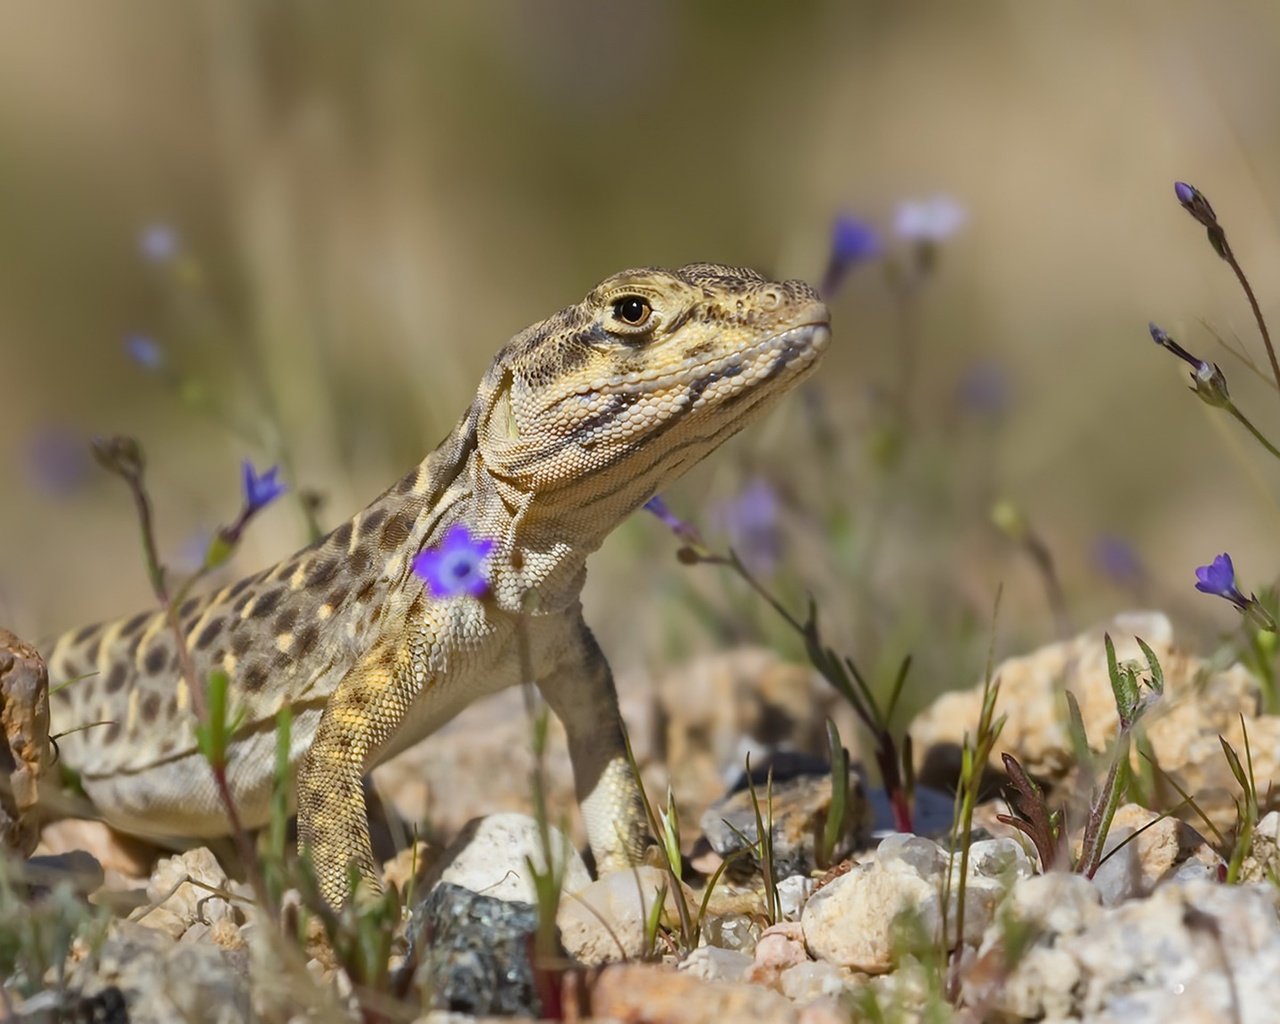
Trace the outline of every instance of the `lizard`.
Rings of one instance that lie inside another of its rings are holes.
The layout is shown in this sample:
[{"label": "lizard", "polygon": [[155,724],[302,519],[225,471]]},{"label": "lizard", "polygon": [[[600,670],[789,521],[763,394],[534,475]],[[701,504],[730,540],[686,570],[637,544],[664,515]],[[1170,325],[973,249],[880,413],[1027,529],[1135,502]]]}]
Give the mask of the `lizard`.
[{"label": "lizard", "polygon": [[[828,310],[811,286],[719,264],[696,263],[674,270],[635,268],[604,279],[579,302],[516,334],[496,355],[466,413],[439,446],[363,510],[305,549],[262,571],[183,602],[175,611],[199,679],[221,668],[241,717],[229,743],[228,785],[245,828],[267,822],[275,767],[275,719],[282,707],[292,712],[290,767],[301,849],[311,857],[321,895],[335,907],[349,900],[349,865],[379,892],[362,782],[371,768],[426,736],[480,697],[515,684],[534,682],[564,727],[588,842],[599,872],[640,863],[650,838],[639,790],[627,761],[611,668],[583,619],[580,597],[588,558],[618,524],[812,372],[830,337]],[[192,696],[180,672],[175,638],[162,611],[151,610],[71,631],[54,641],[46,660],[53,679],[83,678],[50,694],[50,717],[62,757],[105,822],[126,831],[205,839],[227,834],[230,827],[209,769],[198,752]],[[435,597],[412,571],[412,561],[458,524],[493,544],[485,564],[487,594]]]}]

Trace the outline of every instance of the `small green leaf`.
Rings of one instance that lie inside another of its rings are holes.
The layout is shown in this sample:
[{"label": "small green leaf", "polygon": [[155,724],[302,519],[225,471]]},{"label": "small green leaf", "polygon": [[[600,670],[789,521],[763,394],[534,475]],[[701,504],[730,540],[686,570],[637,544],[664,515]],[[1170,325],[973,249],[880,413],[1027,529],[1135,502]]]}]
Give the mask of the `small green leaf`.
[{"label": "small green leaf", "polygon": [[1122,729],[1127,727],[1132,723],[1140,698],[1140,694],[1134,674],[1128,667],[1121,668],[1117,662],[1114,645],[1109,634],[1104,634],[1108,669],[1116,707]]},{"label": "small green leaf", "polygon": [[834,721],[828,719],[826,723],[828,738],[832,791],[831,801],[823,832],[818,864],[822,868],[831,867],[835,851],[844,832],[848,793],[848,756]]},{"label": "small green leaf", "polygon": [[1246,796],[1250,790],[1248,779],[1239,757],[1236,752],[1226,739],[1220,735],[1219,739],[1230,770]]},{"label": "small green leaf", "polygon": [[234,552],[234,545],[220,532],[215,534],[209,543],[204,556],[204,570],[213,570],[224,564]]},{"label": "small green leaf", "polygon": [[1165,682],[1162,668],[1156,655],[1149,645],[1141,637],[1134,637],[1146,659],[1151,673],[1150,689],[1158,694],[1163,694]]}]

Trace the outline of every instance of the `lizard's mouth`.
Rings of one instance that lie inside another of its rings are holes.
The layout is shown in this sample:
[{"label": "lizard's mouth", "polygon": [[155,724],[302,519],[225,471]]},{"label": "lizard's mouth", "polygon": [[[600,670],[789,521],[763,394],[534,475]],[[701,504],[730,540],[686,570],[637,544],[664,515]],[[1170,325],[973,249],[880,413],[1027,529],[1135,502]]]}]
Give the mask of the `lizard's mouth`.
[{"label": "lizard's mouth", "polygon": [[[793,376],[812,368],[830,340],[830,325],[826,320],[794,327],[731,354],[725,359],[706,364],[689,377],[693,410],[763,389],[770,392],[769,383],[787,378],[788,384]],[[679,383],[682,379],[678,377],[672,383]]]},{"label": "lizard's mouth", "polygon": [[648,395],[684,387],[690,388],[688,396],[695,409],[714,396],[707,394],[723,381],[734,381],[733,391],[740,391],[782,375],[787,370],[802,370],[811,365],[826,347],[830,337],[829,321],[823,319],[794,327],[722,356],[709,358],[687,359],[678,364],[594,379],[579,385],[574,394]]}]

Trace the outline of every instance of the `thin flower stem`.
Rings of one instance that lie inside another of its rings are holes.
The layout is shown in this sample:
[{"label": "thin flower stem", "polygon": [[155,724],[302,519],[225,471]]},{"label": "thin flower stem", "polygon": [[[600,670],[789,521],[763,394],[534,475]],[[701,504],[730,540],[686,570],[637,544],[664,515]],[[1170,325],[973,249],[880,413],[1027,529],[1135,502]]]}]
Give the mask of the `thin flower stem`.
[{"label": "thin flower stem", "polygon": [[1245,293],[1259,328],[1270,362],[1275,379],[1277,388],[1280,388],[1280,362],[1277,358],[1261,309],[1249,282],[1233,253],[1228,247],[1224,257],[1227,262],[1237,277]]},{"label": "thin flower stem", "polygon": [[795,630],[802,636],[806,634],[805,626],[788,611],[755,577],[746,567],[734,550],[730,549],[728,557],[717,555],[708,555],[700,559],[705,562],[730,567],[753,589]]},{"label": "thin flower stem", "polygon": [[1261,444],[1275,457],[1280,458],[1280,450],[1267,440],[1245,415],[1231,402],[1225,407],[1253,436]]},{"label": "thin flower stem", "polygon": [[[204,688],[194,665],[173,599],[167,588],[164,568],[158,557],[151,504],[139,467],[136,471],[120,474],[128,485],[137,510],[145,558],[154,592],[175,641],[181,675],[186,683],[197,721],[203,722],[208,720],[208,705]],[[217,791],[231,827],[231,834],[249,881],[260,904],[274,913],[274,902],[271,898],[249,837],[242,824],[228,781],[225,760],[220,765],[209,764]]]}]

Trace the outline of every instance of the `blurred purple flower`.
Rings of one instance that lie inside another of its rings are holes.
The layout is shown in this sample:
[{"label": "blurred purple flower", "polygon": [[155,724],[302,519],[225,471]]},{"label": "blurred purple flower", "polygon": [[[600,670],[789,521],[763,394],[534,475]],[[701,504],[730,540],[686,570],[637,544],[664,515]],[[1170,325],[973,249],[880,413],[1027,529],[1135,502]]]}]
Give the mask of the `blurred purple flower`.
[{"label": "blurred purple flower", "polygon": [[177,255],[180,247],[180,239],[176,230],[169,224],[162,222],[155,222],[145,226],[138,234],[138,249],[146,261],[158,264],[167,263]]},{"label": "blurred purple flower", "polygon": [[245,507],[244,516],[252,515],[276,499],[286,491],[287,486],[278,480],[279,466],[273,466],[261,474],[256,472],[250,460],[244,459],[242,465],[243,488]]},{"label": "blurred purple flower", "polygon": [[1116,535],[1104,534],[1097,538],[1093,547],[1093,560],[1097,568],[1112,582],[1120,586],[1133,587],[1141,583],[1146,577],[1146,570],[1136,550],[1128,540]]},{"label": "blurred purple flower", "polygon": [[65,498],[83,486],[89,478],[91,458],[87,439],[64,425],[46,425],[35,430],[27,438],[24,447],[23,462],[30,480],[37,489],[51,497]]},{"label": "blurred purple flower", "polygon": [[146,370],[158,370],[163,366],[165,359],[164,352],[160,345],[151,337],[139,334],[132,334],[125,340],[125,348],[129,358]]},{"label": "blurred purple flower", "polygon": [[440,598],[459,596],[481,597],[487,592],[489,584],[485,562],[494,545],[493,539],[473,538],[466,524],[456,522],[446,532],[438,545],[421,551],[413,561],[412,570],[423,579],[430,595]]},{"label": "blurred purple flower", "polygon": [[1187,183],[1180,181],[1176,181],[1174,186],[1177,199],[1184,205],[1189,204],[1193,202],[1197,191]]},{"label": "blurred purple flower", "polygon": [[714,510],[713,517],[728,536],[732,547],[750,569],[768,574],[775,570],[782,553],[782,536],[780,526],[781,505],[776,490],[767,480],[757,477],[749,481],[735,498],[721,504]]},{"label": "blurred purple flower", "polygon": [[937,195],[928,199],[905,201],[898,206],[895,218],[895,232],[898,237],[909,242],[937,244],[952,236],[968,222],[968,212],[964,206],[949,196]]},{"label": "blurred purple flower", "polygon": [[1243,595],[1236,583],[1233,563],[1228,553],[1224,553],[1214,558],[1208,565],[1197,567],[1195,571],[1197,579],[1195,587],[1200,592],[1225,598],[1243,612],[1247,610],[1251,600]]},{"label": "blurred purple flower", "polygon": [[823,298],[830,298],[836,293],[849,271],[859,264],[879,258],[883,251],[883,242],[879,233],[870,223],[847,214],[840,214],[833,223],[830,253],[820,289]]},{"label": "blurred purple flower", "polygon": [[956,395],[959,404],[969,412],[994,418],[1000,416],[1007,410],[1010,400],[1010,387],[1008,375],[1004,366],[995,360],[985,359],[974,363],[964,372],[957,384]]},{"label": "blurred purple flower", "polygon": [[655,495],[644,504],[644,509],[656,517],[663,523],[680,539],[689,544],[701,546],[701,540],[697,530],[693,525],[679,518],[669,507],[663,498],[659,495]]}]

